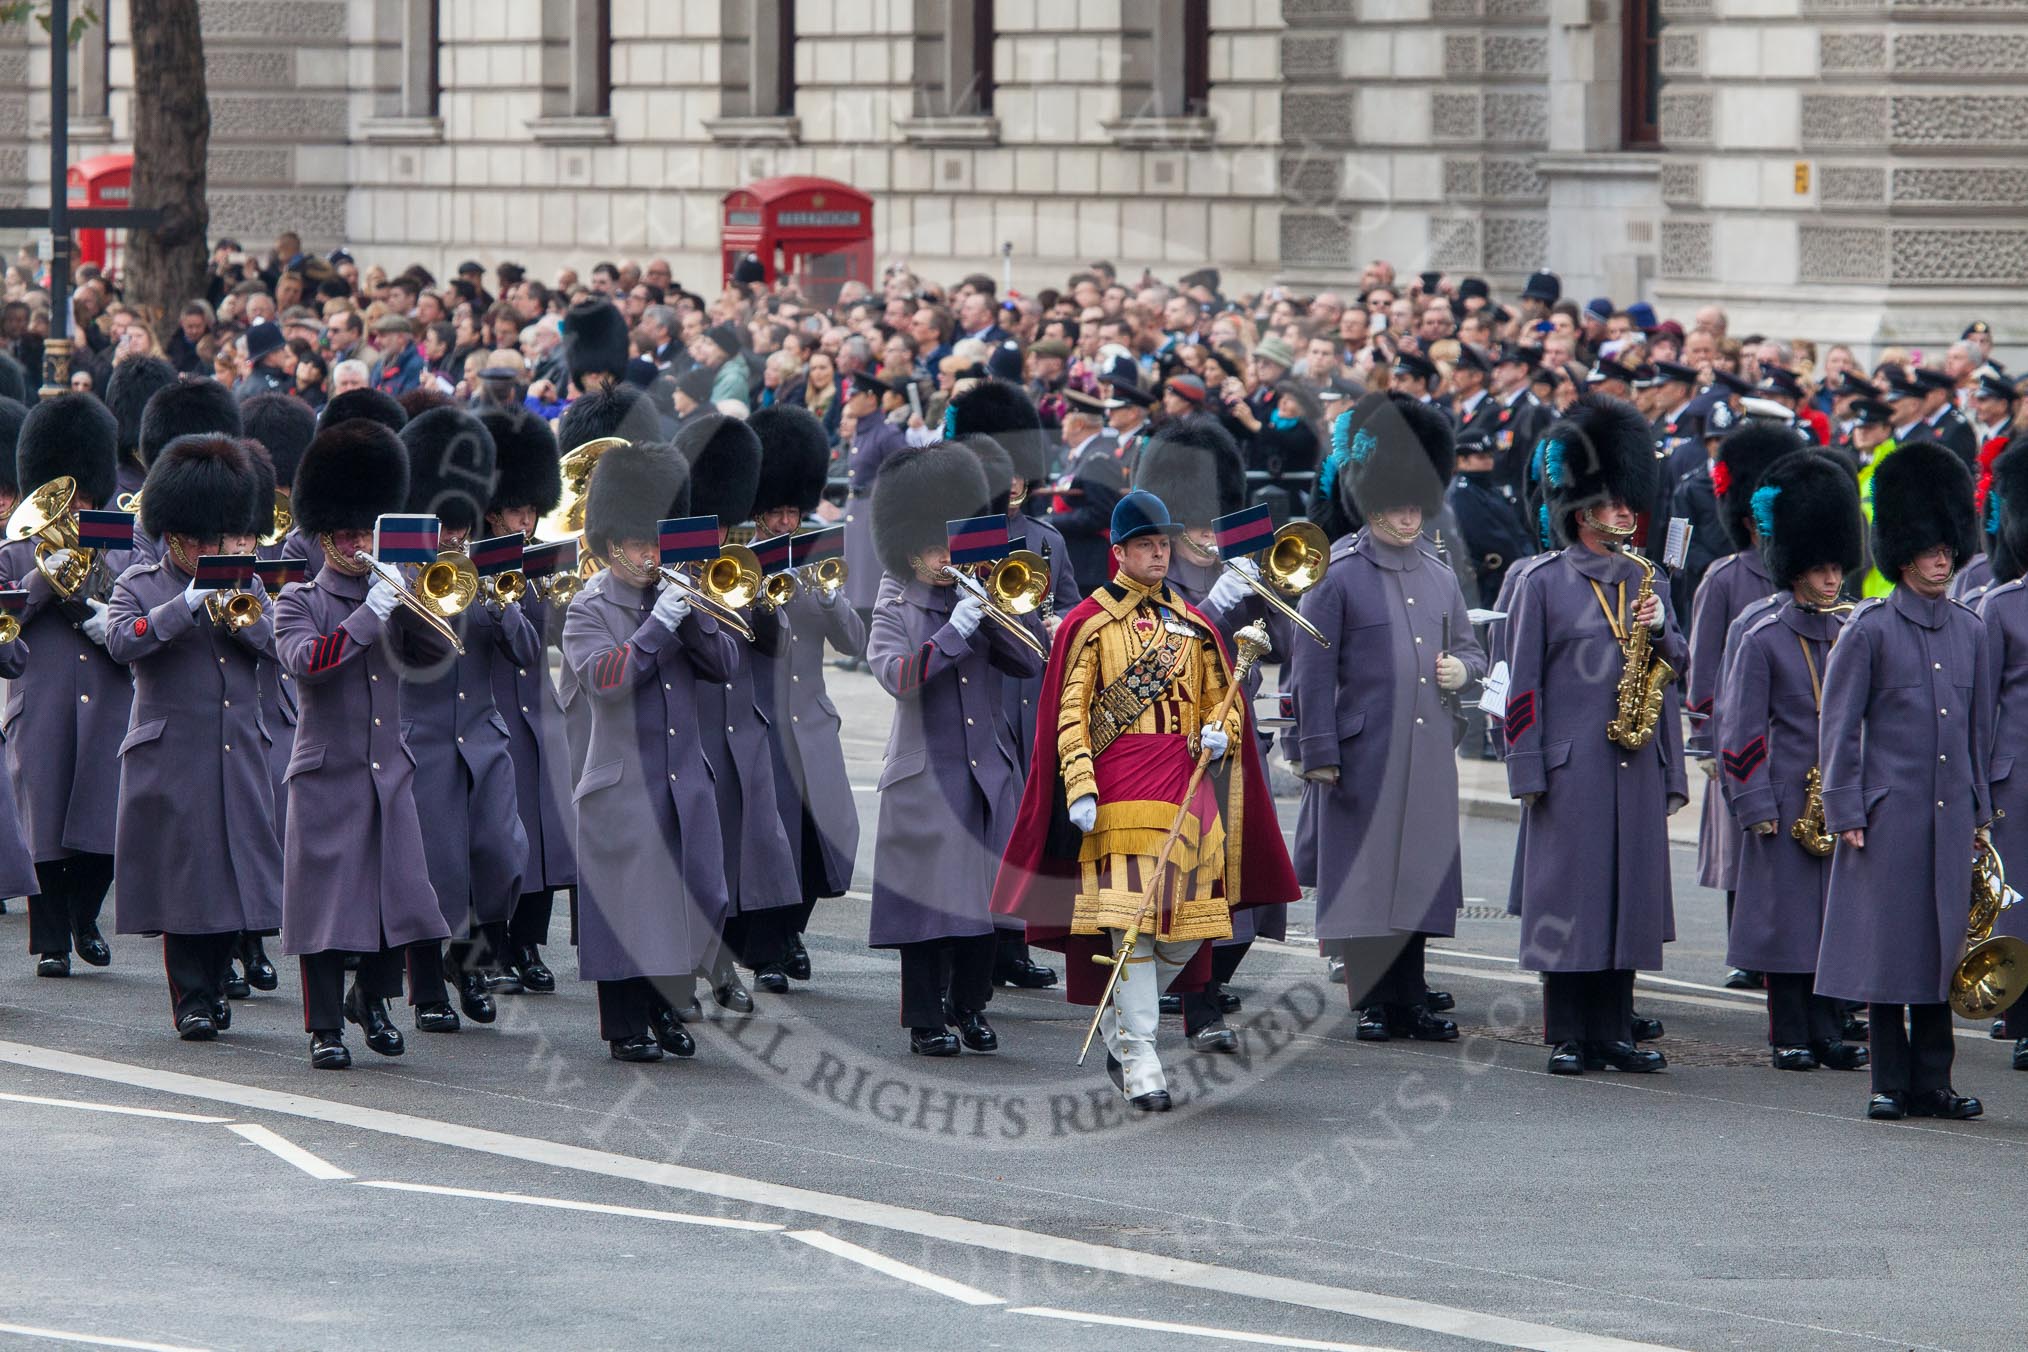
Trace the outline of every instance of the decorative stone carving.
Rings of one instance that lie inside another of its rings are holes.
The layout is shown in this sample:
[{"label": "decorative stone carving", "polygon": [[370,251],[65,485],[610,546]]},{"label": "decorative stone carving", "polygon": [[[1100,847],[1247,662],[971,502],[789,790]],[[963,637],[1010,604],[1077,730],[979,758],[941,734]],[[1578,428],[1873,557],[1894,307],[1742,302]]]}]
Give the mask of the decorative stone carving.
[{"label": "decorative stone carving", "polygon": [[1892,174],[1892,197],[1897,204],[2001,205],[2012,206],[2028,204],[2028,167],[2007,166],[1956,167],[1897,167]]},{"label": "decorative stone carving", "polygon": [[1660,39],[1660,59],[1663,73],[1675,75],[1693,75],[1702,73],[1703,60],[1702,34],[1695,32],[1665,32]]},{"label": "decorative stone carving", "polygon": [[1547,40],[1544,36],[1502,33],[1490,33],[1484,38],[1481,65],[1485,74],[1493,76],[1527,76],[1546,77],[1549,67]]},{"label": "decorative stone carving", "polygon": [[1661,137],[1665,144],[1699,143],[1711,141],[1713,127],[1712,96],[1708,93],[1664,93],[1659,100],[1659,120]]},{"label": "decorative stone carving", "polygon": [[27,172],[27,160],[25,147],[17,146],[0,147],[0,182],[17,182],[25,179]]},{"label": "decorative stone carving", "polygon": [[1284,34],[1281,44],[1282,77],[1291,81],[1309,78],[1336,79],[1340,72],[1340,38],[1334,35]]},{"label": "decorative stone carving", "polygon": [[12,138],[22,138],[27,135],[29,123],[26,99],[0,99],[0,136]]},{"label": "decorative stone carving", "polygon": [[1340,155],[1286,155],[1280,158],[1280,184],[1284,201],[1320,205],[1336,202],[1342,194],[1344,162]]},{"label": "decorative stone carving", "polygon": [[1982,146],[2028,142],[2028,98],[2015,96],[1897,95],[1891,99],[1891,137],[1895,142],[1933,145],[1954,144]]},{"label": "decorative stone carving", "polygon": [[2028,70],[2028,34],[1992,31],[1989,27],[1975,32],[1947,31],[1897,33],[1894,40],[1892,66],[1896,72],[1960,74],[2016,74]]},{"label": "decorative stone carving", "polygon": [[1476,271],[1482,267],[1479,239],[1479,223],[1473,219],[1431,217],[1428,229],[1428,256],[1430,265],[1436,269]]},{"label": "decorative stone carving", "polygon": [[1349,222],[1337,216],[1284,211],[1280,219],[1280,256],[1284,265],[1294,267],[1333,268],[1350,267],[1352,237]]},{"label": "decorative stone carving", "polygon": [[1281,100],[1281,135],[1285,141],[1300,143],[1311,141],[1350,141],[1353,134],[1353,102],[1350,92],[1285,92]]},{"label": "decorative stone carving", "polygon": [[1887,176],[1883,168],[1875,166],[1833,165],[1821,167],[1818,177],[1819,200],[1826,204],[1855,205],[1875,205],[1884,202],[1886,194]]},{"label": "decorative stone carving", "polygon": [[1992,229],[1980,230],[1958,230],[1937,228],[1898,228],[1893,231],[1892,248],[1888,258],[1892,281],[1954,284],[1987,283],[2015,286],[2028,271],[2028,231]]},{"label": "decorative stone carving", "polygon": [[1881,32],[1859,32],[1833,31],[1819,34],[1819,66],[1824,73],[1871,72],[1884,70],[1886,65],[1886,35]]},{"label": "decorative stone carving", "polygon": [[1339,20],[1352,20],[1355,16],[1355,0],[1282,0],[1282,12],[1284,21],[1294,26],[1308,20],[1334,19]]},{"label": "decorative stone carving", "polygon": [[342,0],[200,0],[199,24],[207,40],[224,37],[281,38],[296,42],[318,39],[344,39],[347,34],[346,3]]},{"label": "decorative stone carving", "polygon": [[1433,136],[1438,139],[1475,140],[1480,136],[1480,100],[1476,94],[1438,92],[1431,94],[1431,123]]},{"label": "decorative stone carving", "polygon": [[1447,199],[1464,198],[1475,198],[1481,195],[1481,163],[1478,159],[1462,158],[1446,158],[1443,162],[1443,185],[1444,195]]},{"label": "decorative stone carving", "polygon": [[210,99],[213,137],[276,140],[285,139],[343,141],[348,136],[347,107],[343,98],[214,94]]},{"label": "decorative stone carving", "polygon": [[286,184],[294,179],[293,152],[289,147],[236,144],[221,144],[214,142],[208,147],[207,164],[208,181],[212,183]]},{"label": "decorative stone carving", "polygon": [[1443,38],[1444,66],[1446,75],[1454,78],[1476,74],[1480,66],[1480,41],[1476,34],[1448,34]]},{"label": "decorative stone carving", "polygon": [[1660,170],[1660,190],[1663,200],[1668,203],[1699,205],[1702,199],[1703,166],[1700,162],[1692,160],[1676,160],[1663,163]]},{"label": "decorative stone carving", "polygon": [[1486,197],[1506,199],[1545,199],[1549,190],[1530,159],[1511,157],[1487,157],[1483,169],[1483,192]]},{"label": "decorative stone carving", "polygon": [[29,58],[26,50],[15,48],[11,49],[0,49],[0,88],[26,88],[29,76]]},{"label": "decorative stone carving", "polygon": [[1878,95],[1806,94],[1801,97],[1800,114],[1801,138],[1804,145],[1883,145],[1887,138],[1888,100]]},{"label": "decorative stone carving", "polygon": [[1708,18],[1712,12],[1712,0],[1660,0],[1660,10],[1665,21],[1672,20],[1682,21]]},{"label": "decorative stone carving", "polygon": [[267,236],[285,229],[295,229],[311,239],[340,239],[346,234],[346,195],[343,191],[321,192],[287,191],[215,191],[209,194],[212,233]]},{"label": "decorative stone carving", "polygon": [[1480,13],[1479,0],[1432,0],[1432,16],[1438,20],[1454,20],[1476,18]]},{"label": "decorative stone carving", "polygon": [[1494,142],[1537,144],[1546,144],[1548,127],[1547,93],[1533,92],[1487,92],[1483,102],[1484,139]]},{"label": "decorative stone carving", "polygon": [[1885,228],[1804,225],[1799,230],[1798,280],[1802,282],[1855,282],[1876,284],[1887,280],[1888,239]]},{"label": "decorative stone carving", "polygon": [[260,88],[292,86],[295,82],[294,61],[290,52],[268,49],[222,48],[207,51],[205,57],[207,89],[218,90],[239,87]]},{"label": "decorative stone carving", "polygon": [[1522,21],[1540,21],[1547,16],[1547,0],[1483,0],[1485,16],[1491,20]]},{"label": "decorative stone carving", "polygon": [[1528,272],[1545,266],[1547,258],[1548,224],[1545,218],[1534,216],[1487,216],[1484,227],[1484,267],[1494,271]]},{"label": "decorative stone carving", "polygon": [[1659,270],[1663,277],[1675,279],[1709,279],[1712,269],[1712,226],[1706,220],[1664,220],[1660,223]]}]

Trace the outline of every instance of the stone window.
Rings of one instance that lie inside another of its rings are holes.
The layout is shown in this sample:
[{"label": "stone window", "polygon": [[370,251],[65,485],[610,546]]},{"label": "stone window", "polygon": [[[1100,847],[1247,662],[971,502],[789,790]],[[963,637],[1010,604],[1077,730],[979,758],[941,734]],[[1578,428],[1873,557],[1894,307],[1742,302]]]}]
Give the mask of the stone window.
[{"label": "stone window", "polygon": [[1621,79],[1621,144],[1624,149],[1653,149],[1661,144],[1660,123],[1662,0],[1625,0],[1622,19],[1623,57]]},{"label": "stone window", "polygon": [[912,116],[901,123],[901,132],[911,143],[933,145],[996,144],[999,126],[993,117],[995,16],[995,0],[914,0],[914,87]]},{"label": "stone window", "polygon": [[741,143],[792,142],[798,133],[795,118],[795,0],[720,0],[721,24],[720,71],[721,115],[705,125],[715,139]]},{"label": "stone window", "polygon": [[1209,116],[1210,0],[1157,0],[1149,3],[1128,3],[1123,6],[1120,73],[1122,119],[1108,127],[1117,143],[1130,148],[1174,147],[1211,144],[1215,131]]},{"label": "stone window", "polygon": [[610,115],[612,34],[611,29],[611,0],[543,0],[542,115],[527,124],[535,140],[551,143],[608,143],[615,133]]},{"label": "stone window", "polygon": [[375,116],[366,120],[361,130],[368,141],[389,142],[441,141],[443,124],[439,115],[440,81],[440,32],[437,0],[398,0],[397,46],[382,49],[383,59],[391,55],[395,64],[391,73],[383,65]]}]

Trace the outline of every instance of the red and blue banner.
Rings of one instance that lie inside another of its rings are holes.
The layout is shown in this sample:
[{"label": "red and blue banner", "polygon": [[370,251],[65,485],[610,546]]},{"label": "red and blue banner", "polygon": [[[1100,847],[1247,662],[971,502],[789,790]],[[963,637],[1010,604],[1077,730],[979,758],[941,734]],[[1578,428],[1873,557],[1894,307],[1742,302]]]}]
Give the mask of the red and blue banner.
[{"label": "red and blue banner", "polygon": [[435,561],[439,551],[440,521],[434,516],[423,516],[389,514],[378,517],[375,525],[374,556],[377,561],[398,566],[408,564],[426,565]]},{"label": "red and blue banner", "polygon": [[828,559],[843,557],[845,528],[841,524],[791,536],[792,564],[797,569]]},{"label": "red and blue banner", "polygon": [[574,538],[566,540],[527,546],[524,552],[522,566],[523,575],[531,578],[549,576],[561,572],[576,572],[579,560],[579,541]]},{"label": "red and blue banner", "polygon": [[30,595],[26,589],[0,589],[0,612],[11,613],[19,613],[25,610]]},{"label": "red and blue banner", "polygon": [[712,559],[720,552],[719,522],[715,514],[675,519],[664,519],[658,523],[660,561],[663,566],[673,566]]},{"label": "red and blue banner", "polygon": [[1262,503],[1219,518],[1213,524],[1217,547],[1222,558],[1232,558],[1261,551],[1272,545],[1275,530],[1269,505]]},{"label": "red and blue banner", "polygon": [[782,534],[763,540],[757,540],[750,547],[758,559],[763,575],[787,571],[791,567],[792,535]]},{"label": "red and blue banner", "polygon": [[81,548],[93,550],[128,550],[133,548],[135,513],[112,510],[83,510],[78,513],[79,544]]},{"label": "red and blue banner", "polygon": [[521,568],[526,550],[526,537],[517,532],[476,542],[470,546],[469,555],[476,571],[481,576],[493,576]]},{"label": "red and blue banner", "polygon": [[1011,550],[1007,517],[1003,514],[947,521],[947,536],[951,565],[961,567],[996,561],[1006,556]]},{"label": "red and blue banner", "polygon": [[193,581],[195,587],[200,590],[233,590],[245,588],[255,577],[256,555],[202,555],[197,561]]},{"label": "red and blue banner", "polygon": [[308,581],[310,574],[309,560],[293,558],[282,558],[273,560],[257,560],[254,566],[254,574],[258,576],[269,593],[277,593],[285,586]]}]

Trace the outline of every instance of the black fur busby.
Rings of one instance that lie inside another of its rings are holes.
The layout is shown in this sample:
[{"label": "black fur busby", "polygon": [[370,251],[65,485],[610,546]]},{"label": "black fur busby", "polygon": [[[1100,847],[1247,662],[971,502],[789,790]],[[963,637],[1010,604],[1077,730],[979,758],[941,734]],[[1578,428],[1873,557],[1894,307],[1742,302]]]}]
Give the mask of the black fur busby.
[{"label": "black fur busby", "polygon": [[823,423],[806,409],[797,405],[778,404],[755,411],[747,424],[759,439],[762,454],[760,479],[753,506],[757,512],[794,504],[805,516],[814,511],[822,499],[828,475],[831,453]]},{"label": "black fur busby", "polygon": [[274,460],[264,445],[256,439],[247,437],[241,439],[240,446],[247,456],[253,473],[253,480],[249,489],[240,533],[261,537],[270,533],[274,520],[274,502],[279,480]]},{"label": "black fur busby", "polygon": [[0,351],[0,396],[24,403],[29,396],[32,388],[28,381],[26,371],[22,364],[9,354]]},{"label": "black fur busby", "polygon": [[1004,448],[1012,461],[1013,473],[1032,487],[1048,477],[1048,451],[1041,418],[1027,392],[1018,385],[1000,380],[985,380],[954,396],[946,410],[946,436],[953,440],[979,434],[990,436]]},{"label": "black fur busby", "polygon": [[256,474],[238,438],[217,432],[183,435],[156,449],[142,492],[139,527],[146,536],[158,539],[174,534],[210,541],[245,530]]},{"label": "black fur busby", "polygon": [[16,481],[15,458],[20,431],[28,411],[25,405],[17,400],[0,396],[0,486],[19,496],[19,486]]},{"label": "black fur busby", "polygon": [[586,393],[569,404],[557,424],[557,443],[565,455],[587,442],[609,437],[618,437],[637,442],[652,442],[662,439],[661,424],[647,395],[634,386],[620,385],[609,390]]},{"label": "black fur busby", "polygon": [[987,514],[988,486],[975,454],[950,444],[890,453],[877,476],[873,499],[872,522],[876,552],[886,572],[905,582],[913,576],[911,558],[923,550],[947,542],[946,522]]},{"label": "black fur busby", "polygon": [[138,446],[140,462],[148,467],[171,441],[194,435],[218,435],[236,440],[244,433],[240,404],[227,387],[209,378],[182,379],[157,391],[148,401],[142,416]]},{"label": "black fur busby", "polygon": [[1336,480],[1342,507],[1353,517],[1364,522],[1377,512],[1417,505],[1431,519],[1441,510],[1445,491],[1455,466],[1455,439],[1447,418],[1434,407],[1404,395],[1377,392],[1366,396],[1355,406],[1350,417],[1333,425],[1334,455],[1342,439],[1345,460]]},{"label": "black fur busby", "polygon": [[494,490],[497,473],[497,452],[491,435],[477,416],[456,407],[433,408],[407,424],[399,434],[411,461],[406,511],[436,515],[446,530],[477,531]]},{"label": "black fur busby", "polygon": [[433,387],[419,386],[395,398],[397,405],[401,408],[406,419],[411,422],[423,413],[435,408],[449,406],[454,403],[450,396]]},{"label": "black fur busby", "polygon": [[760,481],[762,452],[759,439],[742,419],[710,413],[684,426],[675,442],[690,466],[691,515],[715,515],[722,527],[731,527],[751,518]]},{"label": "black fur busby", "polygon": [[1761,555],[1777,588],[1788,589],[1810,568],[1833,563],[1841,565],[1849,576],[1857,572],[1864,562],[1864,519],[1861,512],[1856,481],[1850,469],[1820,451],[1792,450],[1763,469],[1748,505],[1759,533]]},{"label": "black fur busby", "polygon": [[271,457],[278,482],[285,486],[292,484],[304,452],[317,434],[316,414],[303,401],[289,394],[269,393],[248,398],[240,407],[244,435],[259,442]]},{"label": "black fur busby", "polygon": [[1565,545],[1577,539],[1575,520],[1580,511],[1615,500],[1641,512],[1651,509],[1659,492],[1660,472],[1650,425],[1630,403],[1607,395],[1589,394],[1579,397],[1560,420],[1545,432],[1536,447],[1544,499],[1557,540]]},{"label": "black fur busby", "polygon": [[16,454],[17,480],[23,492],[30,492],[56,478],[66,476],[75,480],[79,494],[101,508],[110,508],[117,489],[117,424],[113,414],[94,396],[63,391],[29,408],[19,433]]},{"label": "black fur busby", "polygon": [[1954,567],[1961,568],[1976,554],[1980,542],[1971,474],[1957,454],[1938,442],[1918,441],[1900,446],[1873,467],[1871,482],[1873,556],[1877,570],[1891,583],[1898,583],[1904,569],[1920,554],[1941,544],[1953,549]]},{"label": "black fur busby", "polygon": [[625,316],[610,302],[601,298],[582,301],[570,308],[564,317],[562,342],[567,368],[581,391],[588,391],[593,387],[586,382],[595,377],[606,377],[616,384],[623,378],[628,362],[628,331]]},{"label": "black fur busby", "polygon": [[2011,581],[2028,573],[2028,435],[2017,435],[1992,463],[1992,478],[1987,495],[1989,558],[1996,584]]},{"label": "black fur busby", "polygon": [[371,388],[359,388],[335,395],[328,401],[319,415],[319,428],[328,428],[345,421],[360,418],[370,419],[398,433],[407,422],[407,415],[398,402],[389,395]]},{"label": "black fur busby", "polygon": [[1749,532],[1754,494],[1765,473],[1775,462],[1796,451],[1802,444],[1791,426],[1749,419],[1724,436],[1711,472],[1714,491],[1724,529],[1734,552],[1751,548],[1752,542]]},{"label": "black fur busby", "polygon": [[637,442],[604,451],[593,470],[586,496],[586,548],[593,556],[604,557],[612,543],[629,540],[655,541],[660,520],[691,515],[689,463],[671,443]]},{"label": "black fur busby", "polygon": [[1219,423],[1207,418],[1195,417],[1164,427],[1143,450],[1136,469],[1134,487],[1160,497],[1175,522],[1192,527],[1207,526],[1217,518],[1244,508],[1247,488],[1245,464],[1232,437]]},{"label": "black fur busby", "polygon": [[160,357],[139,357],[116,364],[106,384],[105,400],[115,416],[118,428],[118,452],[121,457],[132,457],[139,464],[139,450],[144,410],[155,393],[178,382],[180,378],[172,365]]},{"label": "black fur busby", "polygon": [[1014,467],[1012,459],[1005,447],[994,438],[979,433],[963,437],[956,443],[970,450],[978,460],[987,483],[988,495],[987,513],[1005,513],[1009,511]]},{"label": "black fur busby", "polygon": [[371,530],[380,515],[402,512],[408,499],[409,457],[398,434],[374,418],[348,418],[321,430],[303,454],[295,475],[291,504],[296,527],[310,537],[343,530]]},{"label": "black fur busby", "polygon": [[533,507],[540,515],[555,509],[563,494],[557,440],[546,421],[526,408],[491,408],[478,415],[495,444],[497,476],[489,511]]}]

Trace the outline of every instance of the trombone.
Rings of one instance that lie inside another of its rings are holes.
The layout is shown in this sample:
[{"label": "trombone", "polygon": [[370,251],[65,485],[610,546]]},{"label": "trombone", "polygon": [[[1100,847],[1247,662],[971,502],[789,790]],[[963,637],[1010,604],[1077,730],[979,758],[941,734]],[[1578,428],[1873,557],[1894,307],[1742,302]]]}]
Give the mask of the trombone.
[{"label": "trombone", "polygon": [[1048,647],[1021,622],[1019,618],[1037,610],[1050,587],[1049,566],[1039,555],[1029,550],[1015,550],[994,564],[984,584],[972,573],[948,564],[941,570],[983,603],[987,615],[1004,626],[1038,656],[1047,659]]},{"label": "trombone", "polygon": [[1329,560],[1329,541],[1320,527],[1306,520],[1288,522],[1276,531],[1260,565],[1260,577],[1252,576],[1213,550],[1190,541],[1192,549],[1222,563],[1224,567],[1240,576],[1254,592],[1323,647],[1330,648],[1328,639],[1283,598],[1299,598],[1322,579]]},{"label": "trombone", "polygon": [[425,623],[460,656],[466,650],[448,621],[449,617],[462,613],[473,601],[479,591],[479,578],[470,560],[460,551],[440,551],[436,560],[421,569],[412,588],[391,575],[392,568],[384,569],[367,550],[355,553],[355,559],[367,565],[394,588],[400,602]]},{"label": "trombone", "polygon": [[754,641],[754,631],[738,611],[755,602],[764,587],[759,560],[750,548],[739,545],[725,545],[717,556],[705,563],[700,577],[694,579],[682,568],[662,565],[658,570],[665,582],[680,589],[693,603],[748,642]]}]

